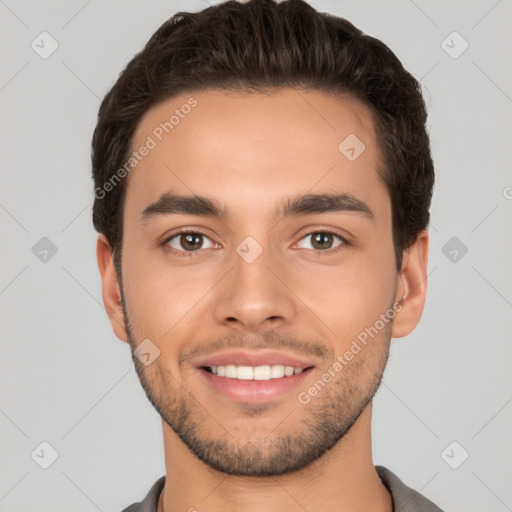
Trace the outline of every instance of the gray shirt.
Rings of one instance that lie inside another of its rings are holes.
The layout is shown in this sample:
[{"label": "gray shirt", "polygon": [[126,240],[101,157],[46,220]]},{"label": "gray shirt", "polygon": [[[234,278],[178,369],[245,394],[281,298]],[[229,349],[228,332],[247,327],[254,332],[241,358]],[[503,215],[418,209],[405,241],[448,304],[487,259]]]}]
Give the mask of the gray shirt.
[{"label": "gray shirt", "polygon": [[[407,486],[393,473],[383,466],[375,466],[377,472],[383,483],[391,493],[393,500],[393,512],[444,512],[432,502],[417,492]],[[142,501],[132,504],[121,512],[157,512],[157,508],[160,494],[165,484],[165,475],[156,481]]]}]

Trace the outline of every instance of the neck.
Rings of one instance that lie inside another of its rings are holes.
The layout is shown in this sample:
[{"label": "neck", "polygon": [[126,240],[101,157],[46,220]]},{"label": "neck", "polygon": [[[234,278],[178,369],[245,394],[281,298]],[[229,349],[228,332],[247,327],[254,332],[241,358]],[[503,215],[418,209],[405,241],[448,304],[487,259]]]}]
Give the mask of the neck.
[{"label": "neck", "polygon": [[166,469],[166,482],[160,497],[158,512],[164,512],[209,510],[211,512],[224,511],[254,512],[258,511],[275,512],[285,510],[293,512],[336,510],[340,512],[356,511],[392,512],[392,498],[376,472],[372,459],[371,440],[371,401],[351,428],[335,447],[308,466],[294,473],[273,477],[248,477],[227,475],[214,470],[195,457],[166,423],[162,422],[163,427]]}]

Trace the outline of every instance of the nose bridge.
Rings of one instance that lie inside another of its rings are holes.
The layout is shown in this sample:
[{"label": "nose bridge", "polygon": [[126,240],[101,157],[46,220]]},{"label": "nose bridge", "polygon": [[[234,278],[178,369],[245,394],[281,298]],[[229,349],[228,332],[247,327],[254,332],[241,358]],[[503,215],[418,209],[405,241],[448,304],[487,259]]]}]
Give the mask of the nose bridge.
[{"label": "nose bridge", "polygon": [[292,293],[285,285],[286,279],[284,275],[280,276],[283,272],[283,262],[279,261],[278,255],[267,246],[268,237],[259,237],[263,244],[254,237],[248,236],[235,247],[232,257],[232,269],[219,292],[220,296],[216,304],[215,313],[218,322],[223,323],[235,324],[240,328],[248,330],[256,330],[268,327],[274,328],[281,324],[289,323],[295,313],[295,306]]}]

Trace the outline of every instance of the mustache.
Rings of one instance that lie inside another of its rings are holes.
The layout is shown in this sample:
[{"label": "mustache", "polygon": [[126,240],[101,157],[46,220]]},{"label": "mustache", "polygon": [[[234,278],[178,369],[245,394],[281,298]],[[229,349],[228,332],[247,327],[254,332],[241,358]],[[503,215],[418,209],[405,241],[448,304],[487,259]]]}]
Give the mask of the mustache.
[{"label": "mustache", "polygon": [[289,349],[298,355],[306,356],[312,356],[323,359],[334,358],[334,352],[326,347],[324,343],[315,338],[307,338],[302,341],[293,338],[286,334],[273,331],[265,331],[257,335],[241,335],[234,333],[230,335],[211,340],[206,343],[199,344],[187,347],[178,355],[178,362],[180,366],[191,360],[202,357],[206,357],[216,352],[228,349],[247,349],[251,350],[266,349]]}]

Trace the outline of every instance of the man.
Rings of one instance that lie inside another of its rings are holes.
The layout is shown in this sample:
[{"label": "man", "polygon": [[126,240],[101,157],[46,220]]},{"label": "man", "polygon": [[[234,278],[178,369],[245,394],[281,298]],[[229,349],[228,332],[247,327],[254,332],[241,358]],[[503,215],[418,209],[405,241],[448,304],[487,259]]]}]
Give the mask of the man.
[{"label": "man", "polygon": [[246,3],[226,2],[197,13],[179,13],[163,24],[128,65],[102,103],[93,139],[92,158],[95,187],[94,224],[99,233],[97,251],[105,307],[116,336],[130,345],[135,366],[146,394],[162,418],[166,471],[141,502],[125,509],[130,512],[217,511],[440,511],[437,506],[405,485],[392,471],[372,463],[371,434],[372,399],[379,386],[388,357],[391,338],[409,335],[421,318],[426,292],[429,212],[434,176],[428,136],[425,130],[426,112],[419,85],[384,44],[358,30],[346,20],[318,12],[301,0],[252,0]]}]

